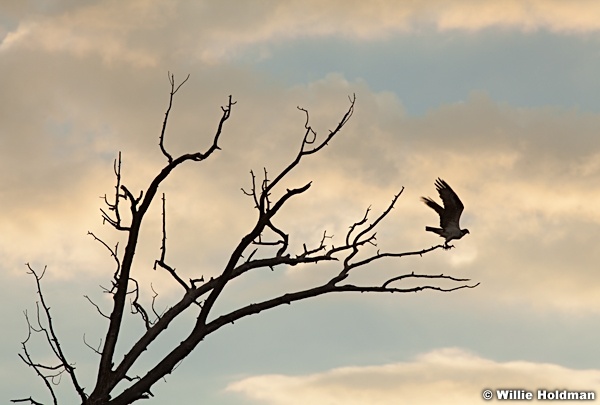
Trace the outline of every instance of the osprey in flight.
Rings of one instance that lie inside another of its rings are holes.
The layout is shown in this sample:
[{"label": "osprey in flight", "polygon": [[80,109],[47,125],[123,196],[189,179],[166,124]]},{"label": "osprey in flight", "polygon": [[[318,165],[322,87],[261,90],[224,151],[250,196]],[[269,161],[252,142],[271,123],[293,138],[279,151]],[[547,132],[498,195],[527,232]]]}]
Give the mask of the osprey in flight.
[{"label": "osprey in flight", "polygon": [[438,192],[442,200],[444,207],[442,207],[430,198],[422,197],[422,201],[428,206],[437,212],[440,217],[440,228],[426,226],[426,231],[435,233],[445,238],[445,248],[450,248],[449,241],[455,239],[461,239],[465,234],[469,234],[469,229],[460,229],[459,223],[460,217],[463,211],[464,207],[458,196],[444,180],[438,178],[435,183]]}]

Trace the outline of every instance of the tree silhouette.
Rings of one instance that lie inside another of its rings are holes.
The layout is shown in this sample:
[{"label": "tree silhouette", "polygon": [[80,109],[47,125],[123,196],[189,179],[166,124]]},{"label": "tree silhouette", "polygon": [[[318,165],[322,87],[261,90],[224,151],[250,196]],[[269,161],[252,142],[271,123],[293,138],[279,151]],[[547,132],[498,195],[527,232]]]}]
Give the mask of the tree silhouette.
[{"label": "tree silhouette", "polygon": [[[325,230],[316,246],[309,247],[305,243],[301,252],[289,253],[289,235],[275,223],[276,216],[290,199],[300,195],[311,187],[311,182],[296,188],[286,188],[281,197],[273,199],[273,190],[283,190],[283,181],[306,157],[318,153],[338,135],[353,115],[356,100],[355,96],[349,97],[349,106],[333,130],[321,138],[310,125],[309,112],[301,107],[297,108],[306,118],[303,137],[296,157],[279,173],[271,178],[265,168],[260,179],[251,171],[251,187],[241,191],[251,199],[258,214],[256,222],[247,234],[243,235],[218,276],[207,280],[202,277],[185,280],[167,263],[166,198],[162,193],[162,245],[153,268],[165,270],[182,289],[182,297],[163,313],[157,313],[153,306],[147,309],[139,301],[140,291],[133,264],[142,224],[150,206],[156,200],[159,187],[177,167],[186,162],[202,162],[220,149],[219,140],[235,103],[229,95],[211,144],[206,150],[173,157],[166,149],[164,143],[169,116],[175,95],[190,75],[177,86],[173,75],[169,73],[170,95],[158,143],[167,163],[151,181],[148,187],[137,196],[123,184],[121,176],[121,152],[113,164],[116,181],[114,198],[103,197],[107,209],[100,209],[104,222],[126,235],[126,246],[122,254],[90,232],[91,236],[106,248],[116,263],[111,288],[106,290],[113,298],[111,313],[107,315],[86,296],[100,314],[109,321],[102,347],[91,348],[100,358],[94,388],[87,393],[78,379],[75,368],[63,351],[53,323],[49,307],[42,293],[41,280],[44,274],[27,265],[37,284],[38,306],[34,321],[25,313],[28,326],[28,336],[23,342],[20,357],[43,381],[54,404],[59,403],[54,387],[56,378],[66,374],[82,404],[89,405],[109,404],[124,405],[153,396],[151,389],[155,383],[168,374],[208,335],[226,325],[247,316],[282,305],[333,292],[416,292],[429,289],[445,292],[478,286],[468,284],[469,280],[441,274],[402,274],[367,285],[345,284],[344,280],[354,271],[382,258],[398,258],[425,254],[445,247],[440,245],[409,252],[382,252],[376,248],[376,228],[393,209],[404,188],[394,195],[386,209],[370,220],[371,208],[367,208],[363,217],[351,224],[341,245],[334,246],[327,243],[331,237]],[[336,263],[337,269],[326,283],[302,290],[287,293],[259,302],[248,304],[226,313],[214,314],[215,303],[229,282],[255,270],[321,262]],[[196,307],[197,315],[193,328],[141,377],[128,375],[144,351],[189,307]],[[131,312],[141,317],[145,326],[142,336],[128,348],[121,359],[114,355],[122,328],[127,298],[131,298]],[[33,360],[28,349],[28,342],[33,334],[41,334],[57,361],[55,365],[42,364]],[[424,283],[414,287],[402,287],[399,282],[412,279]],[[42,403],[29,397],[11,400],[15,402]],[[441,279],[456,283],[452,288],[440,287]],[[129,209],[130,220],[125,222],[121,214],[123,209]],[[265,240],[265,231],[274,236],[274,240]]]}]

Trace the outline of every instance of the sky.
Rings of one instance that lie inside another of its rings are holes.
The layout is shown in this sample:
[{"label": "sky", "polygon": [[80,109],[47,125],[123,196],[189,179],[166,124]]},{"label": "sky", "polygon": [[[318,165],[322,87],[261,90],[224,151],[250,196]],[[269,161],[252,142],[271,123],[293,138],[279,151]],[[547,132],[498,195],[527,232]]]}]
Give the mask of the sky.
[{"label": "sky", "polygon": [[[452,186],[466,206],[460,224],[471,231],[449,251],[438,250],[420,257],[383,260],[358,270],[357,279],[377,284],[395,275],[410,273],[447,274],[481,283],[477,288],[446,293],[426,291],[415,294],[340,294],[318,297],[242,319],[209,335],[175,371],[153,388],[155,398],[145,403],[208,403],[218,405],[377,404],[479,404],[484,389],[600,391],[600,283],[598,238],[600,225],[600,3],[586,0],[326,1],[35,1],[0,1],[0,259],[0,312],[4,326],[0,348],[0,401],[31,396],[48,402],[44,384],[17,357],[28,331],[23,312],[35,314],[35,282],[24,263],[40,271],[48,266],[42,284],[60,338],[85,387],[92,388],[98,357],[83,341],[97,348],[107,325],[84,295],[108,311],[111,298],[103,292],[115,269],[107,250],[86,233],[90,230],[112,247],[124,237],[101,220],[102,196],[114,194],[113,161],[121,151],[123,182],[132,190],[143,190],[166,163],[157,143],[170,92],[168,71],[179,81],[191,76],[175,97],[164,144],[173,156],[208,148],[229,94],[236,102],[221,138],[220,149],[206,161],[181,166],[160,189],[167,194],[168,261],[185,278],[217,276],[240,238],[251,229],[256,216],[251,200],[239,190],[250,186],[250,171],[276,173],[294,159],[304,134],[305,115],[296,106],[309,110],[312,126],[322,138],[337,124],[349,106],[348,96],[356,95],[355,113],[339,135],[321,152],[302,161],[278,192],[313,181],[311,189],[285,206],[277,222],[290,234],[290,252],[318,243],[325,229],[339,245],[347,229],[371,206],[374,214],[383,211],[402,186],[405,190],[377,233],[378,249],[398,252],[425,249],[442,241],[423,227],[437,225],[437,215],[418,200],[422,195],[437,198],[433,181],[440,176]],[[229,285],[215,309],[218,313],[324,282],[335,274],[335,267],[320,264],[253,272]],[[181,287],[166,274],[151,269],[160,249],[161,210],[158,199],[147,215],[133,271],[148,304],[157,291],[156,308],[168,308],[182,296]],[[195,317],[189,312],[140,361],[139,376],[187,334]],[[122,354],[144,328],[140,318],[127,315],[118,351]],[[53,361],[41,342],[32,342],[32,352],[39,361]],[[65,378],[57,389],[66,404],[76,402]]]}]

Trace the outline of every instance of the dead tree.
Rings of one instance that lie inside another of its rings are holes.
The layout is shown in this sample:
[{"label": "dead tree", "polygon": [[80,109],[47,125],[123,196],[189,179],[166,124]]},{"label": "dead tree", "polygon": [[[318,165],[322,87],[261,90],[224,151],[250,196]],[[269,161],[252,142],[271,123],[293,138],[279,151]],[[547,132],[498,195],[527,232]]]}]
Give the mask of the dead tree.
[{"label": "dead tree", "polygon": [[[38,306],[34,321],[27,316],[28,336],[22,344],[21,358],[41,379],[46,386],[53,404],[59,403],[53,387],[57,378],[66,374],[83,405],[123,405],[154,396],[151,391],[154,384],[172,371],[208,335],[241,318],[282,305],[334,292],[359,292],[404,293],[431,290],[446,292],[475,287],[469,280],[441,274],[403,274],[368,285],[356,285],[343,282],[350,274],[380,259],[422,255],[444,247],[439,245],[416,251],[402,252],[382,252],[376,248],[376,228],[389,214],[402,193],[403,188],[393,197],[386,209],[370,220],[371,211],[368,207],[363,217],[351,224],[341,244],[334,246],[329,244],[331,236],[324,232],[315,246],[309,247],[305,244],[300,252],[289,253],[289,235],[276,224],[275,218],[289,200],[307,191],[312,186],[310,182],[295,188],[284,188],[284,179],[304,159],[319,152],[335,138],[353,115],[356,98],[349,98],[349,106],[333,130],[321,138],[310,125],[308,110],[297,107],[305,117],[304,133],[297,156],[280,172],[271,179],[265,169],[260,179],[251,171],[251,187],[241,191],[251,198],[258,215],[255,225],[240,240],[217,277],[206,280],[200,276],[185,281],[168,263],[166,257],[166,199],[162,193],[162,246],[154,267],[167,271],[181,288],[181,299],[160,315],[152,308],[145,308],[138,300],[140,292],[133,264],[142,223],[150,206],[156,199],[160,186],[176,168],[186,162],[203,162],[219,149],[219,140],[235,104],[230,95],[222,112],[212,143],[205,150],[174,157],[165,149],[166,128],[174,96],[189,77],[178,85],[170,73],[170,96],[159,139],[158,145],[167,162],[163,168],[150,182],[149,186],[137,196],[123,184],[121,177],[121,153],[113,164],[116,181],[114,200],[104,197],[107,209],[100,209],[104,222],[126,235],[126,247],[122,253],[90,233],[90,235],[105,247],[117,264],[109,291],[113,299],[111,312],[107,315],[87,297],[101,315],[110,320],[102,347],[92,348],[100,357],[95,384],[90,392],[82,388],[73,364],[64,353],[53,324],[50,309],[43,296],[40,281],[43,275],[27,265],[37,284]],[[338,267],[326,283],[302,290],[287,293],[259,302],[247,304],[228,313],[213,315],[213,308],[228,282],[262,268],[276,269],[285,266],[332,261]],[[131,377],[129,373],[140,357],[183,311],[195,305],[197,316],[192,330],[159,361],[142,376]],[[131,311],[142,318],[145,328],[141,337],[128,348],[122,358],[117,358],[115,351],[127,306],[127,296],[132,297]],[[56,358],[55,365],[42,364],[33,360],[28,349],[28,342],[32,334],[41,334]],[[255,255],[268,246],[278,248],[275,253]],[[418,286],[402,287],[402,281],[423,281]],[[42,404],[31,397],[11,401]],[[266,241],[263,237],[266,231],[275,235],[276,240]],[[127,223],[122,218],[122,208],[131,211]],[[455,284],[449,288],[440,286],[442,280]],[[273,199],[274,190],[281,191],[281,197]]]}]

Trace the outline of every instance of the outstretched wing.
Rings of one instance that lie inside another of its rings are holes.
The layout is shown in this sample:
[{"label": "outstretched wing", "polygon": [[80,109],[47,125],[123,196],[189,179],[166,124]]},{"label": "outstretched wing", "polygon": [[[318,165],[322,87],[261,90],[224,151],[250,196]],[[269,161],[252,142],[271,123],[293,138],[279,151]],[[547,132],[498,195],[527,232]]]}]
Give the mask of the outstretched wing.
[{"label": "outstretched wing", "polygon": [[422,197],[421,200],[429,207],[436,211],[440,217],[442,217],[444,213],[444,208],[443,208],[429,197]]},{"label": "outstretched wing", "polygon": [[[440,224],[442,228],[455,227],[460,229],[459,222],[464,206],[460,199],[450,186],[442,179],[438,178],[435,183],[438,192],[444,204],[444,208],[441,213],[436,208],[436,210],[440,216]],[[427,201],[428,206],[432,207]]]}]

